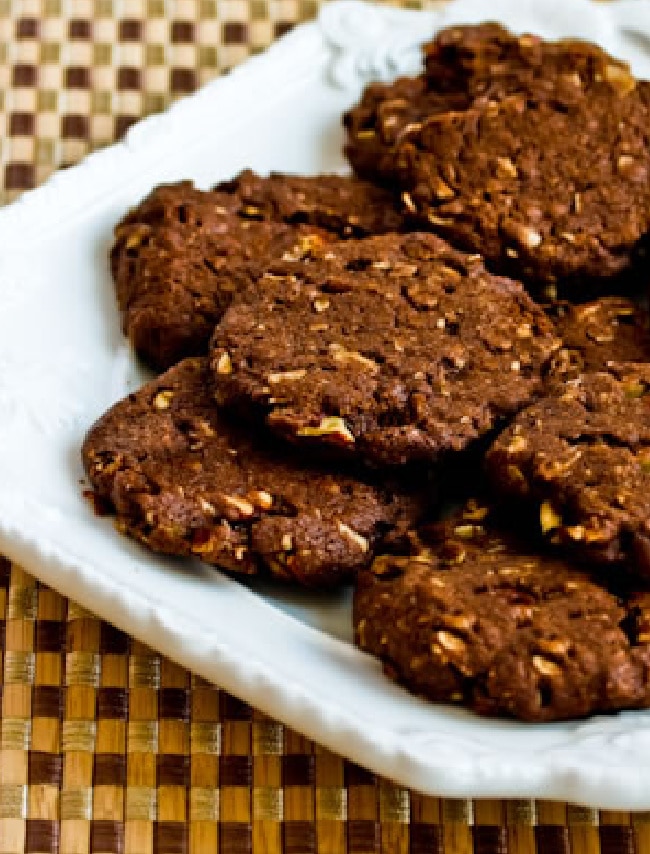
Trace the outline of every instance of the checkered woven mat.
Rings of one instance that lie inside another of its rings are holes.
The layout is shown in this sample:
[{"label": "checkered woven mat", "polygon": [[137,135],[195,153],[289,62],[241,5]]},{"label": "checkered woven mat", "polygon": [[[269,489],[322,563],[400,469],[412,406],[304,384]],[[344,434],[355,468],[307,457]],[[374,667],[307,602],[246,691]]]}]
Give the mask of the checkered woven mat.
[{"label": "checkered woven mat", "polygon": [[[598,811],[564,804],[517,800],[468,801],[424,797],[376,776],[334,755],[153,652],[44,586],[23,570],[0,558],[1,717],[0,722],[0,854],[205,854],[581,854],[649,854],[650,814]],[[0,204],[41,183],[51,172],[116,139],[138,118],[156,111],[264,47],[296,23],[316,15],[317,0],[0,0]]]}]

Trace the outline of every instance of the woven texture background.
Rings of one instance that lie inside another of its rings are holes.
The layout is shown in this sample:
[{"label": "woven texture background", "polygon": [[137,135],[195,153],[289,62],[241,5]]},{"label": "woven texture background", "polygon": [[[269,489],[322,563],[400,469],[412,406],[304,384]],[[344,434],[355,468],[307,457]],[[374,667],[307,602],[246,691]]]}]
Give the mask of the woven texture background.
[{"label": "woven texture background", "polygon": [[[379,778],[325,750],[163,658],[39,583],[22,569],[0,558],[1,717],[0,722],[0,854],[205,854],[597,854],[650,853],[650,814],[602,812],[564,804],[527,801],[466,801],[424,797]],[[117,139],[134,120],[156,111],[264,47],[292,25],[317,14],[318,0],[0,0],[0,204],[41,183],[54,169],[76,162],[87,152]]]}]

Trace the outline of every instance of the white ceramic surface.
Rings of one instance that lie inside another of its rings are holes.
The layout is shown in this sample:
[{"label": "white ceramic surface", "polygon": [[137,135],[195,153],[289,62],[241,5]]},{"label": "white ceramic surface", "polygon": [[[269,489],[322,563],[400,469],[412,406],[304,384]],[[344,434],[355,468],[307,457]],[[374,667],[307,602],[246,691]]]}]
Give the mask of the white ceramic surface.
[{"label": "white ceramic surface", "polygon": [[551,37],[576,35],[594,39],[632,62],[636,72],[650,77],[650,3],[640,0],[593,4],[587,0],[456,1],[440,12],[419,13],[375,8],[351,0],[326,6],[319,22],[299,28],[264,54],[160,115],[135,125],[124,142],[92,156],[0,213],[0,549],[52,586],[157,649],[325,745],[389,777],[428,793],[451,796],[549,797],[620,809],[650,808],[650,713],[632,713],[546,727],[483,720],[465,712],[418,701],[384,679],[377,664],[350,645],[349,595],[314,596],[281,592],[267,585],[255,591],[200,565],[158,559],[116,534],[109,520],[96,519],[81,496],[79,446],[86,429],[107,406],[139,383],[143,377],[121,335],[106,261],[113,223],[156,183],[187,177],[206,187],[246,166],[308,173],[342,169],[340,115],[370,79],[418,71],[418,46],[440,25],[491,18]]}]

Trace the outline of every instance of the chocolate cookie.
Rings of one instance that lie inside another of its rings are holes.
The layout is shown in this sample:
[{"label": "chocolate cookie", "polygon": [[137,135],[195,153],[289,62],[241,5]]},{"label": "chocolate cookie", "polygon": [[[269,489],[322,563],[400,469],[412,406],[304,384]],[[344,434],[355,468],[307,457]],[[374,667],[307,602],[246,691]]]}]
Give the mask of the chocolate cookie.
[{"label": "chocolate cookie", "polygon": [[606,370],[611,362],[650,362],[650,319],[647,310],[622,297],[606,297],[584,304],[556,303],[548,308],[547,313],[554,320],[558,334],[562,338],[563,346],[552,358],[550,378],[564,380],[573,379],[586,372]]},{"label": "chocolate cookie", "polygon": [[273,263],[263,277],[231,306],[214,332],[211,358],[220,403],[266,422],[274,431],[295,442],[325,445],[371,462],[385,464],[439,460],[446,452],[462,450],[526,405],[540,389],[542,365],[559,344],[547,318],[516,282],[487,274],[480,257],[465,255],[432,234],[390,235],[328,245],[319,256]]},{"label": "chocolate cookie", "polygon": [[548,538],[587,562],[610,565],[617,570],[623,562],[639,575],[650,576],[650,411],[648,393],[650,389],[650,364],[610,365],[608,372],[585,374],[561,387],[557,392],[525,409],[492,445],[487,456],[487,469],[494,488],[501,494],[533,508],[538,517],[541,529]]},{"label": "chocolate cookie", "polygon": [[[383,90],[371,89],[346,119],[350,138],[347,153],[360,174],[373,174],[366,165],[374,158],[389,182],[403,187],[405,205],[414,216],[464,249],[481,252],[495,270],[527,280],[535,288],[574,295],[636,277],[638,256],[645,252],[645,239],[650,227],[650,130],[650,85],[634,80],[627,67],[595,46],[573,41],[548,44],[532,36],[514,37],[498,26],[455,28],[440,35],[427,50],[428,74],[407,85],[403,80]],[[407,110],[401,93],[410,86],[414,94]]]},{"label": "chocolate cookie", "polygon": [[164,369],[185,356],[204,354],[215,324],[236,293],[249,284],[271,258],[308,252],[311,244],[341,236],[399,229],[403,222],[389,193],[359,180],[337,176],[310,178],[274,175],[267,179],[248,171],[212,191],[199,191],[188,182],[158,187],[116,227],[116,239],[110,258],[125,330],[140,356],[155,368]]},{"label": "chocolate cookie", "polygon": [[434,116],[485,104],[528,87],[535,95],[559,90],[564,98],[575,96],[575,79],[586,85],[596,77],[604,76],[609,65],[624,75],[628,74],[627,65],[611,58],[595,45],[577,41],[547,42],[533,35],[515,36],[499,24],[486,23],[477,25],[451,27],[440,31],[430,43],[424,45],[425,73],[415,78],[401,78],[391,85],[371,83],[364,92],[360,103],[345,113],[344,122],[348,135],[346,152],[357,174],[384,182],[399,184],[399,145],[410,133],[418,131],[424,121]]},{"label": "chocolate cookie", "polygon": [[650,226],[650,85],[630,81],[630,88],[620,89],[604,81],[573,101],[533,99],[525,92],[459,113],[442,114],[427,120],[400,145],[406,205],[444,236],[469,250],[482,252],[495,269],[513,274],[552,295],[558,292],[572,295],[606,285],[622,287],[618,279],[633,275],[637,256]]},{"label": "chocolate cookie", "polygon": [[492,526],[484,508],[474,506],[450,522],[428,531],[418,550],[381,556],[358,577],[354,606],[355,641],[364,650],[381,658],[386,672],[413,691],[434,700],[464,704],[481,714],[510,716],[529,721],[547,721],[586,716],[593,713],[650,706],[650,597],[645,593],[622,600],[562,560],[531,551],[511,536]]},{"label": "chocolate cookie", "polygon": [[346,580],[369,561],[379,538],[395,524],[410,519],[423,509],[421,501],[359,479],[315,467],[262,434],[251,433],[217,413],[210,388],[210,375],[206,358],[187,359],[114,406],[90,429],[83,446],[83,462],[97,496],[108,501],[116,514],[119,529],[160,553],[195,557],[238,573],[252,574],[262,570],[307,586],[330,586]]}]

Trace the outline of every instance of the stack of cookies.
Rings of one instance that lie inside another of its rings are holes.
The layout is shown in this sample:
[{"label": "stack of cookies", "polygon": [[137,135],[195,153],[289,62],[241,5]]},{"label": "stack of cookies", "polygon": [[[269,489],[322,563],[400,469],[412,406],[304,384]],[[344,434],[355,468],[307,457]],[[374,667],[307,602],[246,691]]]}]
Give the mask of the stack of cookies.
[{"label": "stack of cookies", "polygon": [[[546,721],[650,705],[650,324],[640,293],[650,277],[650,84],[633,79],[627,66],[593,45],[572,41],[549,43],[490,24],[444,30],[425,46],[422,75],[370,86],[344,119],[355,177],[242,174],[205,192],[188,182],[158,187],[118,225],[110,260],[126,335],[159,377],[111,408],[89,431],[81,453],[96,496],[114,512],[118,528],[156,552],[200,559],[237,574],[265,574],[316,589],[355,583],[355,637],[360,647],[382,659],[386,672],[422,696],[466,705],[480,713]],[[440,520],[440,497],[463,506]]]}]

